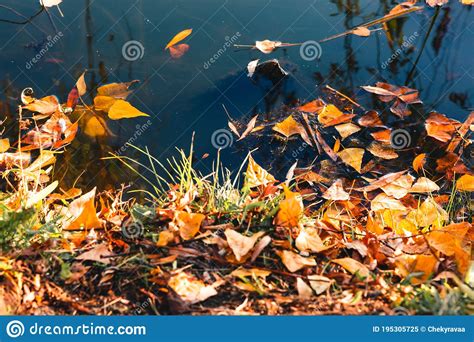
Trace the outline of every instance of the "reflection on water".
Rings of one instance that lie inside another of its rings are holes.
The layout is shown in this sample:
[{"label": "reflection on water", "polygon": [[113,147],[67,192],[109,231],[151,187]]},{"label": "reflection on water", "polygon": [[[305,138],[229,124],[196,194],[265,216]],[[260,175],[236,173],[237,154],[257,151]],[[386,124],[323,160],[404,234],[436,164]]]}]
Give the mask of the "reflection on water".
[{"label": "reflection on water", "polygon": [[[3,0],[0,9],[0,18],[11,22],[0,22],[1,69],[2,87],[0,110],[13,127],[17,119],[15,111],[22,88],[32,86],[38,96],[54,94],[65,100],[77,77],[88,68],[89,103],[96,87],[102,83],[141,80],[131,100],[139,109],[151,115],[151,125],[144,119],[107,122],[107,134],[91,138],[83,131],[64,155],[64,161],[56,171],[56,176],[63,179],[66,187],[74,184],[86,188],[97,182],[104,187],[129,180],[131,176],[124,168],[102,159],[111,152],[119,150],[129,140],[135,144],[148,147],[158,158],[163,159],[173,154],[175,146],[187,148],[194,130],[196,156],[209,153],[211,157],[198,163],[205,172],[217,151],[211,144],[212,132],[227,126],[227,117],[222,105],[226,107],[232,117],[246,122],[257,112],[267,119],[276,118],[281,107],[294,105],[319,96],[326,84],[358,100],[368,108],[384,109],[383,104],[361,90],[360,86],[382,81],[400,85],[407,84],[420,90],[426,111],[435,109],[459,120],[463,119],[472,108],[474,68],[472,64],[471,47],[474,42],[474,13],[471,7],[455,3],[440,10],[428,9],[387,23],[385,28],[366,38],[349,35],[322,44],[321,59],[310,61],[303,59],[297,46],[280,49],[268,56],[252,50],[229,48],[227,43],[252,44],[255,40],[270,39],[293,43],[322,39],[386,14],[395,5],[391,0],[314,1],[300,0],[294,4],[283,0],[201,1],[101,0],[66,1],[61,7],[64,17],[54,8],[37,16],[28,23],[19,23],[38,13],[37,1]],[[247,78],[246,64],[258,57],[261,61],[276,58],[290,75],[277,83]],[[171,59],[164,47],[173,35],[186,28],[193,28],[193,34],[188,40],[191,49],[181,59]],[[223,151],[223,161],[232,168],[237,167],[245,155],[246,145],[234,142],[233,146]],[[132,41],[139,47],[138,55],[124,56],[124,45]],[[272,152],[262,148],[261,160],[272,160]],[[51,45],[51,40],[58,35],[60,39]]]}]

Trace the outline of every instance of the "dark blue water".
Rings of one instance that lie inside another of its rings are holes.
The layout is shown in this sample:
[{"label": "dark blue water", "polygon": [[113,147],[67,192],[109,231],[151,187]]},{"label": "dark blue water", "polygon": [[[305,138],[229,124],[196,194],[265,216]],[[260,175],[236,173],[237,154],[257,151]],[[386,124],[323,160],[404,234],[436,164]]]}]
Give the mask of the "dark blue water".
[{"label": "dark blue water", "polygon": [[[277,50],[269,56],[254,50],[237,50],[227,47],[228,40],[240,44],[252,44],[257,40],[269,39],[292,43],[319,40],[384,15],[396,4],[392,1],[254,0],[225,1],[205,0],[198,1],[152,0],[65,0],[61,7],[63,18],[55,7],[49,10],[50,18],[44,13],[23,25],[0,22],[0,64],[3,89],[0,95],[4,113],[10,108],[9,121],[15,121],[14,111],[21,89],[32,86],[37,96],[54,94],[65,100],[69,91],[82,71],[88,68],[87,83],[91,89],[102,83],[142,80],[129,100],[139,109],[150,114],[152,124],[135,132],[147,122],[146,118],[110,122],[109,127],[116,136],[103,140],[91,139],[81,134],[70,149],[68,158],[77,162],[61,169],[59,175],[79,175],[84,168],[88,171],[79,181],[83,186],[96,181],[110,183],[120,180],[124,170],[110,165],[100,158],[117,149],[134,136],[133,144],[147,147],[156,157],[163,159],[175,153],[175,147],[188,148],[194,131],[196,156],[210,153],[210,158],[198,163],[205,172],[217,151],[211,144],[212,133],[227,126],[227,117],[223,109],[224,104],[234,119],[249,118],[256,113],[269,117],[283,105],[295,105],[320,95],[322,86],[328,84],[370,107],[372,98],[358,87],[380,81],[403,85],[426,39],[426,45],[410,80],[410,85],[418,89],[427,110],[436,110],[462,121],[474,106],[474,70],[472,55],[474,40],[474,10],[455,1],[440,10],[430,35],[426,38],[435,9],[427,9],[388,23],[389,34],[382,30],[375,32],[369,37],[346,36],[322,44],[321,57],[310,62],[302,58],[298,47]],[[258,57],[262,61],[276,57],[290,75],[276,87],[264,82],[255,82],[247,77],[246,63]],[[164,47],[175,34],[186,28],[193,28],[193,34],[185,41],[191,48],[181,59],[172,59]],[[230,168],[235,168],[245,156],[245,146],[235,142],[221,153],[224,161]],[[20,1],[6,0],[0,2],[27,17],[33,15],[39,8],[37,0]],[[122,46],[133,39],[143,46],[142,57],[132,62],[123,58]],[[59,32],[61,38],[37,61],[31,62],[49,36],[53,39]],[[24,19],[4,8],[0,8],[0,18],[19,21]]]}]

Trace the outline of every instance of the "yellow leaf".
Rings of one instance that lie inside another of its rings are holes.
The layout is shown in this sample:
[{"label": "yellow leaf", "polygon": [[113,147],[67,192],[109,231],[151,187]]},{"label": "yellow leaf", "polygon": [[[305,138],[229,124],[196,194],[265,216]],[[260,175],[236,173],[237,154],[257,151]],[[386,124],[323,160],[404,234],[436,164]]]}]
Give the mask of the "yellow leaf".
[{"label": "yellow leaf", "polygon": [[114,98],[109,96],[107,96],[99,95],[94,98],[94,103],[95,109],[102,111],[108,112],[112,105],[118,100]]},{"label": "yellow leaf", "polygon": [[302,128],[298,122],[294,119],[292,115],[290,115],[284,120],[274,125],[273,130],[283,135],[288,138],[294,135],[299,134],[300,134]]},{"label": "yellow leaf", "polygon": [[121,100],[116,100],[112,106],[110,108],[108,112],[108,115],[110,119],[115,120],[126,118],[133,118],[141,116],[149,116],[149,115],[140,111],[134,107],[129,103],[127,101]]},{"label": "yellow leaf", "polygon": [[389,196],[391,196],[397,199],[401,199],[407,194],[411,187],[414,181],[414,177],[408,174],[406,174],[401,176],[389,183],[382,186],[381,185],[381,189]]},{"label": "yellow leaf", "polygon": [[96,117],[92,116],[85,124],[84,133],[90,137],[95,138],[93,137],[98,137],[106,135],[106,131],[103,125],[102,124]]},{"label": "yellow leaf", "polygon": [[0,153],[6,152],[10,147],[9,139],[7,138],[3,138],[5,139],[0,139]]},{"label": "yellow leaf", "polygon": [[227,239],[227,241],[237,260],[237,261],[241,261],[241,259],[251,251],[258,239],[264,235],[264,232],[259,232],[250,237],[245,236],[232,229],[227,229],[224,233]]},{"label": "yellow leaf", "polygon": [[359,131],[360,131],[360,127],[354,124],[349,122],[350,123],[346,123],[335,126],[335,128],[339,133],[341,135],[342,139],[344,139],[353,134]]},{"label": "yellow leaf", "polygon": [[303,213],[303,209],[304,209],[300,194],[295,192],[291,192],[286,185],[283,185],[285,195],[285,199],[280,202],[279,206],[279,210],[275,218],[274,223],[275,225],[290,228],[298,226],[299,221]]},{"label": "yellow leaf", "polygon": [[342,151],[337,153],[337,154],[342,160],[345,164],[349,165],[354,168],[354,169],[360,173],[362,164],[362,160],[364,155],[364,149],[360,148],[347,148]]},{"label": "yellow leaf", "polygon": [[407,215],[407,219],[414,223],[418,227],[427,227],[431,225],[437,227],[441,227],[449,218],[448,214],[439,204],[434,201],[432,197],[428,197],[416,210],[412,211]]},{"label": "yellow leaf", "polygon": [[276,181],[274,177],[259,165],[258,165],[250,154],[248,166],[245,175],[245,185],[251,188],[260,186],[261,185],[266,185],[270,183],[274,183]]},{"label": "yellow leaf", "polygon": [[344,115],[337,107],[332,104],[327,104],[329,105],[324,106],[322,110],[319,112],[318,117],[318,121],[322,124],[324,125]]},{"label": "yellow leaf", "polygon": [[394,197],[389,196],[384,193],[382,193],[378,195],[371,201],[371,209],[376,212],[381,211],[387,209],[392,211],[396,210],[405,211],[408,209],[398,200],[393,198]]},{"label": "yellow leaf", "polygon": [[370,276],[370,272],[368,268],[357,260],[347,257],[346,258],[336,259],[332,260],[332,262],[336,263],[343,267],[344,268],[352,274],[356,274],[356,273],[362,277],[366,278]]},{"label": "yellow leaf", "polygon": [[53,183],[49,184],[49,185],[38,192],[34,193],[29,192],[28,196],[25,207],[27,208],[31,207],[40,201],[41,201],[54,191],[58,185],[58,181],[54,181]]},{"label": "yellow leaf", "polygon": [[470,192],[474,191],[474,176],[467,174],[462,176],[457,180],[456,185],[456,187],[458,191],[463,191]]},{"label": "yellow leaf", "polygon": [[193,238],[199,231],[201,225],[206,216],[202,214],[198,213],[190,213],[183,211],[177,211],[174,222],[179,229],[180,236],[184,240],[189,240]]},{"label": "yellow leaf", "polygon": [[426,161],[426,155],[427,154],[423,153],[419,155],[413,160],[413,169],[418,173],[423,167]]},{"label": "yellow leaf", "polygon": [[291,272],[295,272],[307,266],[316,266],[316,262],[314,258],[306,258],[300,255],[290,251],[285,250],[275,252],[278,254],[286,268]]},{"label": "yellow leaf", "polygon": [[159,232],[159,237],[157,243],[155,244],[159,247],[167,246],[168,244],[174,240],[174,234],[171,232],[167,230],[166,230]]},{"label": "yellow leaf", "polygon": [[187,29],[180,32],[173,37],[167,45],[166,44],[165,50],[183,40],[187,37],[192,33],[192,29]]}]

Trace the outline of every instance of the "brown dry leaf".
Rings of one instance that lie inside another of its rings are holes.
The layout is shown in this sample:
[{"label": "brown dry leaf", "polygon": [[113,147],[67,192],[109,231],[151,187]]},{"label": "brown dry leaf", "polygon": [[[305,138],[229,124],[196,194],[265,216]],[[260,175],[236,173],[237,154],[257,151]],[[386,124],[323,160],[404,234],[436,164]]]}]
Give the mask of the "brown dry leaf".
[{"label": "brown dry leaf", "polygon": [[98,96],[108,96],[116,99],[120,99],[125,100],[132,91],[128,89],[134,84],[140,81],[136,80],[133,80],[133,81],[121,83],[113,83],[107,84],[102,86],[97,89]]},{"label": "brown dry leaf", "polygon": [[436,112],[432,112],[426,120],[425,125],[427,135],[445,143],[451,140],[453,136],[460,124],[458,121],[448,118],[444,115]]},{"label": "brown dry leaf", "polygon": [[335,259],[331,261],[338,264],[344,268],[352,274],[357,274],[362,277],[366,278],[370,276],[370,272],[368,268],[357,260],[347,257],[345,258]]},{"label": "brown dry leaf", "polygon": [[78,79],[76,83],[76,87],[78,91],[78,95],[81,96],[83,96],[87,91],[87,86],[85,82],[85,75],[86,71],[84,71],[80,77]]},{"label": "brown dry leaf", "polygon": [[169,48],[170,56],[174,59],[178,59],[182,57],[185,53],[187,53],[190,47],[188,44],[186,44],[182,43],[184,44],[179,44],[174,46],[170,46]]},{"label": "brown dry leaf", "polygon": [[184,240],[189,240],[193,238],[199,231],[201,225],[206,216],[202,214],[198,213],[189,213],[185,211],[178,211],[175,216],[174,221],[179,230],[180,237]]},{"label": "brown dry leaf", "polygon": [[339,125],[335,126],[335,128],[339,133],[341,135],[342,139],[344,139],[353,134],[359,131],[360,131],[360,127],[352,123],[346,123]]},{"label": "brown dry leaf", "polygon": [[171,39],[167,45],[166,44],[165,50],[178,43],[186,38],[192,33],[192,29],[185,29],[177,34]]},{"label": "brown dry leaf", "polygon": [[25,109],[35,112],[43,114],[51,114],[59,110],[60,107],[58,99],[56,96],[50,95],[52,96],[47,96],[40,99],[36,99],[32,102],[22,107]]},{"label": "brown dry leaf", "polygon": [[104,264],[108,264],[112,261],[110,257],[115,255],[114,253],[109,250],[107,243],[102,243],[94,246],[94,248],[90,250],[83,253],[76,257],[76,260],[100,262]]},{"label": "brown dry leaf", "polygon": [[426,193],[431,192],[438,191],[441,189],[440,188],[436,183],[425,177],[420,177],[416,182],[411,188],[409,192],[414,193]]},{"label": "brown dry leaf", "polygon": [[140,111],[130,104],[129,102],[120,99],[115,101],[108,111],[109,118],[113,120],[117,120],[127,118],[133,118],[141,116],[149,116],[149,115]]},{"label": "brown dry leaf", "polygon": [[311,251],[309,252],[318,253],[328,249],[331,246],[326,246],[321,239],[316,229],[310,227],[308,228],[302,228],[295,242],[296,247],[302,252]]},{"label": "brown dry leaf", "polygon": [[331,285],[334,281],[324,276],[318,275],[308,275],[307,279],[308,278],[310,285],[317,295],[319,295],[328,290]]},{"label": "brown dry leaf", "polygon": [[372,212],[370,212],[367,217],[367,221],[366,228],[367,230],[375,234],[375,235],[379,235],[383,233],[384,229],[383,225],[375,218],[373,216]]},{"label": "brown dry leaf", "polygon": [[424,166],[426,162],[426,154],[424,153],[420,154],[413,160],[412,166],[413,164],[413,169],[418,173]]},{"label": "brown dry leaf", "polygon": [[266,54],[270,54],[271,53],[276,49],[282,45],[282,42],[280,41],[276,41],[265,40],[261,41],[256,41],[255,46],[257,49]]},{"label": "brown dry leaf", "polygon": [[274,220],[274,225],[280,226],[288,228],[297,227],[299,223],[300,218],[302,217],[304,209],[300,193],[290,191],[285,184],[284,186],[285,199],[280,202],[278,212]]},{"label": "brown dry leaf", "polygon": [[379,116],[378,112],[372,110],[365,113],[358,121],[359,125],[363,126],[364,127],[385,127],[382,121]]},{"label": "brown dry leaf", "polygon": [[341,179],[337,179],[325,192],[322,196],[324,198],[328,200],[339,201],[348,201],[350,198],[349,193],[346,192],[343,187],[343,184]]},{"label": "brown dry leaf", "polygon": [[[396,258],[395,262],[396,266],[396,270],[399,275],[403,277],[407,277],[411,274],[410,280],[412,284],[420,284],[426,282],[430,277],[435,272],[437,267],[438,261],[435,256],[431,255],[403,255]],[[423,273],[421,275],[412,276],[417,273]]]},{"label": "brown dry leaf", "polygon": [[351,31],[352,34],[363,37],[367,37],[370,36],[371,32],[367,27],[361,26],[356,28]]},{"label": "brown dry leaf", "polygon": [[261,185],[265,185],[276,182],[275,178],[269,173],[259,165],[257,164],[251,155],[250,155],[247,169],[245,175],[245,185],[251,188],[260,186]]},{"label": "brown dry leaf", "polygon": [[224,233],[226,237],[228,243],[235,256],[237,261],[241,261],[241,259],[251,251],[255,245],[258,239],[264,235],[264,232],[260,232],[256,233],[250,237],[245,236],[232,229],[227,229]]},{"label": "brown dry leaf", "polygon": [[394,197],[389,196],[384,193],[382,193],[378,195],[371,201],[371,210],[375,212],[380,211],[387,209],[391,211],[406,211],[407,209],[399,200],[392,198]]},{"label": "brown dry leaf", "polygon": [[403,198],[409,191],[412,186],[414,179],[414,177],[408,174],[405,174],[395,179],[391,182],[380,187],[387,195],[399,199]]},{"label": "brown dry leaf", "polygon": [[250,134],[253,130],[256,124],[256,123],[258,116],[259,115],[255,115],[249,122],[245,130],[242,134],[237,141],[239,141],[243,139]]},{"label": "brown dry leaf", "polygon": [[168,282],[168,286],[179,296],[182,301],[188,304],[192,304],[204,301],[210,297],[218,294],[214,286],[208,285],[191,274],[185,272],[181,272],[176,275],[170,278]]},{"label": "brown dry leaf", "polygon": [[467,174],[462,176],[456,181],[456,189],[459,191],[473,192],[474,190],[474,176],[472,175]]},{"label": "brown dry leaf", "polygon": [[89,192],[83,195],[70,203],[68,210],[71,219],[65,226],[64,230],[86,229],[99,228],[102,224],[97,215],[94,202],[96,193],[96,187]]},{"label": "brown dry leaf", "polygon": [[314,113],[319,112],[325,105],[323,101],[319,99],[317,99],[298,107],[298,110],[303,111],[301,112]]},{"label": "brown dry leaf", "polygon": [[5,139],[0,139],[0,153],[3,153],[7,151],[10,147],[10,143],[8,138],[3,138]]},{"label": "brown dry leaf", "polygon": [[256,278],[256,277],[265,279],[265,278],[271,274],[271,272],[269,271],[256,268],[247,269],[240,267],[239,268],[233,271],[230,275],[240,278],[249,277]]},{"label": "brown dry leaf", "polygon": [[299,298],[303,299],[307,299],[311,297],[313,295],[313,291],[311,287],[307,284],[302,279],[298,277],[296,280],[296,286],[298,293]]},{"label": "brown dry leaf", "polygon": [[270,236],[263,236],[265,237],[261,238],[255,246],[253,251],[251,257],[250,261],[253,262],[255,261],[265,248],[266,247],[270,244],[272,240]]},{"label": "brown dry leaf", "polygon": [[361,148],[347,148],[342,151],[337,153],[337,154],[341,159],[344,163],[352,167],[357,171],[360,173],[362,164],[362,160],[364,155],[365,150]]},{"label": "brown dry leaf", "polygon": [[307,266],[316,266],[316,260],[313,258],[306,258],[296,253],[286,250],[281,251],[276,251],[286,268],[291,272],[295,272]]},{"label": "brown dry leaf", "polygon": [[393,147],[387,144],[384,144],[377,141],[373,141],[369,146],[367,149],[371,154],[379,158],[386,159],[384,160],[389,160],[398,158],[398,155]]}]

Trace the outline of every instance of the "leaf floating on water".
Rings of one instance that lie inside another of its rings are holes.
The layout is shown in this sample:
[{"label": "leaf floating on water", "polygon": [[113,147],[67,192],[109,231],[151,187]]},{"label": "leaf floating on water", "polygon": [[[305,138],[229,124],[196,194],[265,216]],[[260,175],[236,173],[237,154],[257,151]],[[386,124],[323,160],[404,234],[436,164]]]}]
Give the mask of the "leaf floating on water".
[{"label": "leaf floating on water", "polygon": [[459,128],[460,124],[458,121],[448,118],[444,115],[433,111],[425,121],[425,126],[428,136],[445,143],[451,140],[457,129]]},{"label": "leaf floating on water", "polygon": [[178,59],[182,57],[189,49],[189,45],[187,44],[177,44],[177,45],[169,47],[170,54],[173,59]]},{"label": "leaf floating on water", "polygon": [[47,96],[40,99],[36,99],[31,102],[23,107],[25,109],[42,114],[47,114],[45,115],[51,114],[59,110],[60,107],[58,98],[57,97],[52,95],[53,96]]},{"label": "leaf floating on water", "polygon": [[351,33],[355,35],[363,37],[367,37],[370,36],[371,32],[371,31],[366,27],[361,26],[354,29],[353,29]]},{"label": "leaf floating on water", "polygon": [[167,45],[166,44],[165,50],[175,45],[186,38],[192,33],[192,29],[185,29],[174,36]]},{"label": "leaf floating on water", "polygon": [[298,106],[298,110],[309,113],[315,113],[320,111],[325,105],[323,101],[319,99],[317,99],[303,105],[299,107]]},{"label": "leaf floating on water", "polygon": [[116,120],[127,118],[133,118],[141,116],[149,116],[149,115],[140,111],[133,106],[128,102],[123,100],[116,100],[110,108],[108,112],[109,119]]},{"label": "leaf floating on water", "polygon": [[101,86],[97,89],[97,91],[98,95],[103,96],[108,96],[116,99],[120,99],[125,100],[132,91],[128,89],[134,84],[140,82],[137,80],[132,80],[134,81],[119,83],[112,83]]},{"label": "leaf floating on water", "polygon": [[85,94],[87,90],[87,86],[85,82],[85,75],[86,71],[84,71],[77,81],[76,84],[77,89],[79,94],[79,96],[83,96]]},{"label": "leaf floating on water", "polygon": [[272,129],[277,132],[281,134],[287,138],[289,138],[294,135],[300,135],[303,140],[309,145],[312,145],[310,140],[304,128],[294,119],[292,115],[290,115],[284,120],[274,125]]},{"label": "leaf floating on water", "polygon": [[270,54],[271,53],[276,49],[282,45],[282,42],[280,41],[276,41],[265,40],[261,41],[256,41],[255,46],[255,48],[266,54]]},{"label": "leaf floating on water", "polygon": [[431,7],[442,6],[448,3],[450,1],[448,0],[426,0],[426,3]]},{"label": "leaf floating on water", "polygon": [[259,61],[259,58],[248,63],[247,68],[248,72],[247,76],[251,78],[255,72],[257,66]]},{"label": "leaf floating on water", "polygon": [[361,172],[362,161],[364,154],[365,150],[361,148],[347,148],[342,151],[337,153],[337,155],[341,158],[344,163],[354,168],[357,172]]},{"label": "leaf floating on water", "polygon": [[346,123],[335,126],[335,128],[339,133],[340,134],[342,139],[344,139],[359,131],[360,131],[360,127],[350,122],[348,123]]},{"label": "leaf floating on water", "polygon": [[246,129],[242,134],[237,141],[239,141],[243,139],[249,135],[253,130],[255,127],[258,116],[258,114],[251,119],[247,125]]}]

